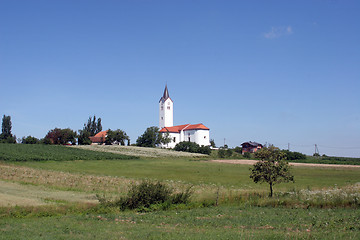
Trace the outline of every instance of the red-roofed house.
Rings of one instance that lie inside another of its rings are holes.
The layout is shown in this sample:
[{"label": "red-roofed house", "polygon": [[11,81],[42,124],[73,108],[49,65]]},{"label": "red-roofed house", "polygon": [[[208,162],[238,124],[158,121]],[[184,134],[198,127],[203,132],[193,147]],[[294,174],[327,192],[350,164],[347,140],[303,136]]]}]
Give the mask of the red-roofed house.
[{"label": "red-roofed house", "polygon": [[184,141],[189,141],[194,142],[202,146],[210,146],[209,132],[209,128],[202,124],[188,124],[173,126],[173,102],[169,96],[168,90],[166,85],[163,96],[159,102],[159,119],[160,133],[168,133],[171,140],[171,142],[165,145],[161,145],[161,147],[173,148],[178,143]]},{"label": "red-roofed house", "polygon": [[92,141],[92,144],[103,144],[105,141],[107,134],[108,130],[104,131],[102,131],[98,133],[94,136],[88,138]]}]

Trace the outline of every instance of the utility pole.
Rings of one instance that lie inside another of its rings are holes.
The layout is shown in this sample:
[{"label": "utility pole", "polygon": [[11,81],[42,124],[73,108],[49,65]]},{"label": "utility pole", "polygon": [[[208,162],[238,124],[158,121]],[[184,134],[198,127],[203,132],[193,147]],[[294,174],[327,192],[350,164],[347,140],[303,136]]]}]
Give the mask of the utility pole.
[{"label": "utility pole", "polygon": [[314,155],[316,155],[320,156],[319,151],[316,143],[315,145],[315,151]]}]

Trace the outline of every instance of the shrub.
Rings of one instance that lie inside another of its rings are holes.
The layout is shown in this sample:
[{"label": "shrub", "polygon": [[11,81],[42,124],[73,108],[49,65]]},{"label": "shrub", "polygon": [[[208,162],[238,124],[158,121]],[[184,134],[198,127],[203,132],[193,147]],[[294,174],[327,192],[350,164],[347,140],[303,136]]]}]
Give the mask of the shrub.
[{"label": "shrub", "polygon": [[238,146],[234,148],[234,150],[237,154],[238,153],[242,154],[242,147],[238,147]]},{"label": "shrub", "polygon": [[251,154],[248,152],[246,152],[243,154],[244,158],[248,159],[251,158]]},{"label": "shrub", "polygon": [[231,157],[233,153],[233,150],[231,149],[220,148],[218,151],[218,157],[220,158]]},{"label": "shrub", "polygon": [[226,154],[226,150],[221,148],[221,149],[218,150],[218,157],[221,158],[225,158]]},{"label": "shrub", "polygon": [[179,151],[195,153],[199,153],[206,154],[210,155],[211,154],[211,150],[209,146],[201,146],[201,147],[196,143],[187,141],[183,141],[175,145],[174,149],[175,151]]},{"label": "shrub", "polygon": [[152,208],[157,208],[153,206],[163,205],[167,208],[173,204],[185,204],[189,203],[192,192],[190,186],[186,191],[177,193],[173,193],[173,190],[166,185],[160,182],[153,182],[146,180],[139,184],[135,184],[131,186],[129,191],[126,197],[123,197],[115,201],[108,200],[104,197],[97,196],[100,204],[107,206],[119,207],[121,210],[130,209],[138,209],[142,210]]}]

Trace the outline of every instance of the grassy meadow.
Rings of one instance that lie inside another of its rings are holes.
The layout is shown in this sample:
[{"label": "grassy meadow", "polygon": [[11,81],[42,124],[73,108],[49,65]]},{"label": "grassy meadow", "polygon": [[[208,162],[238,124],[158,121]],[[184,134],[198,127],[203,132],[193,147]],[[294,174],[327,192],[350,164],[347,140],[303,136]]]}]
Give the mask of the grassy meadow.
[{"label": "grassy meadow", "polygon": [[[207,156],[189,154],[182,156],[175,152],[163,149],[142,149],[113,146],[109,148],[89,146],[81,149],[61,146],[27,145],[14,145],[0,144],[0,239],[62,239],[66,238],[77,239],[229,239],[237,238],[252,239],[360,239],[360,168],[292,167],[296,183],[285,183],[274,186],[274,198],[268,198],[268,184],[254,184],[250,178],[250,165],[237,165],[211,162]],[[160,180],[178,192],[192,185],[193,194],[191,204],[175,206],[165,210],[142,212],[104,208],[96,203],[96,194],[114,198],[125,195],[131,184],[139,182],[144,179]]]}]

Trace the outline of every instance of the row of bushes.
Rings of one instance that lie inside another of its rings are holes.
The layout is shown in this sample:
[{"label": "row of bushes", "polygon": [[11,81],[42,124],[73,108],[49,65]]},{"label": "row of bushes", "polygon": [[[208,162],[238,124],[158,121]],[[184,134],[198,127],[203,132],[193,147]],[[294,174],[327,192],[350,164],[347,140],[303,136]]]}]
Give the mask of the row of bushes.
[{"label": "row of bushes", "polygon": [[185,141],[177,144],[176,145],[174,148],[175,151],[181,151],[185,152],[198,153],[210,155],[211,154],[211,150],[209,146],[200,146],[196,143],[187,141],[186,143]]}]

